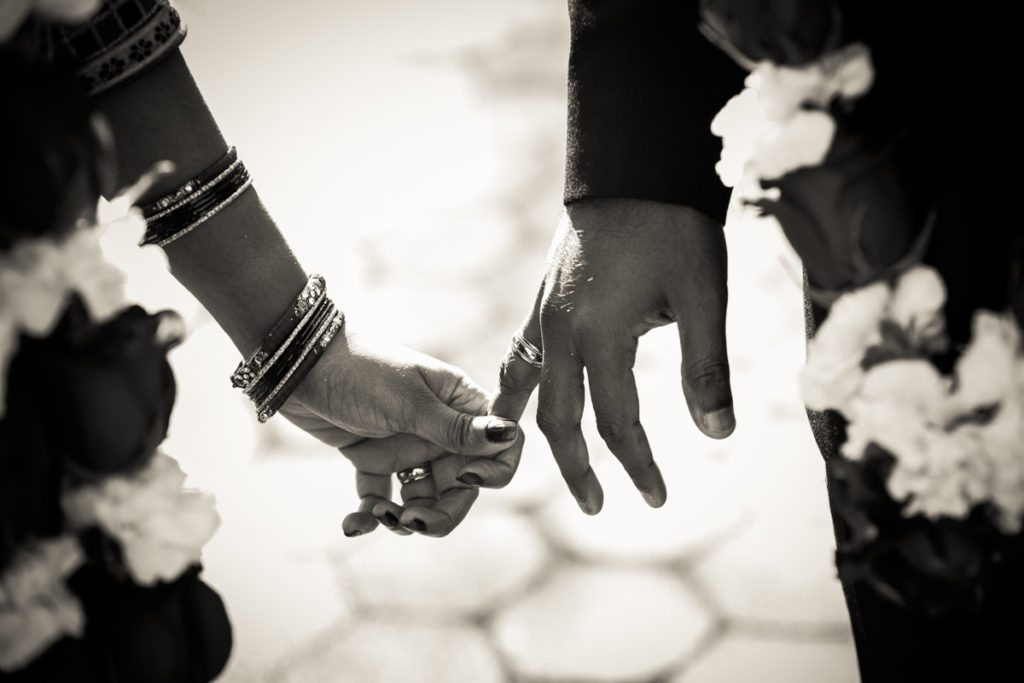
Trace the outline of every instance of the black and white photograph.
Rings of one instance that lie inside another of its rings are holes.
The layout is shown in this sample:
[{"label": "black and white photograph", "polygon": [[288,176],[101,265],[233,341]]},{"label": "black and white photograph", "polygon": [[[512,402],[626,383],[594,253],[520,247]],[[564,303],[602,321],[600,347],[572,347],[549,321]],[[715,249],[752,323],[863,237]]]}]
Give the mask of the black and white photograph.
[{"label": "black and white photograph", "polygon": [[1024,230],[1013,150],[1020,149],[1018,22],[1011,2],[909,3],[874,0],[0,0],[0,683],[994,683],[1024,680]]}]

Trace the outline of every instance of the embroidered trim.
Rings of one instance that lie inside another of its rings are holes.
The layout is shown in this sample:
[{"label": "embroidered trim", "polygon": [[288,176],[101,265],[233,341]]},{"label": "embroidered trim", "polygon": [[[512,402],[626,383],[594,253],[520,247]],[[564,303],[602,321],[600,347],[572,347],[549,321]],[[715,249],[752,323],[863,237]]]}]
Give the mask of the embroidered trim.
[{"label": "embroidered trim", "polygon": [[119,2],[108,0],[103,11],[86,24],[63,34],[63,49],[78,65],[78,74],[89,96],[101,93],[143,71],[178,47],[185,38],[187,30],[176,10],[165,0],[123,0]]}]

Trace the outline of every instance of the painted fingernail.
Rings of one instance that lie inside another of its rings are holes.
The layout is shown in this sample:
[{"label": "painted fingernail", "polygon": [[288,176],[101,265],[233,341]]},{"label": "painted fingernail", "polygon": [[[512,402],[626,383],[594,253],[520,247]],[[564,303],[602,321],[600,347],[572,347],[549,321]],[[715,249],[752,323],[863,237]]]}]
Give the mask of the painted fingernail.
[{"label": "painted fingernail", "polygon": [[361,536],[363,532],[361,530],[355,529],[356,530],[346,531],[344,532],[345,536],[352,538],[352,537],[356,537]]},{"label": "painted fingernail", "polygon": [[408,530],[420,533],[424,532],[426,528],[425,524],[421,520],[413,519],[408,524],[404,525]]},{"label": "painted fingernail", "polygon": [[518,434],[518,426],[516,422],[509,420],[499,418],[491,420],[485,430],[485,435],[488,441],[496,443],[506,443],[514,441]]},{"label": "painted fingernail", "polygon": [[385,512],[380,521],[383,524],[390,529],[393,529],[399,526],[399,520],[393,513],[389,512]]},{"label": "painted fingernail", "polygon": [[480,487],[483,483],[482,478],[476,474],[472,473],[465,473],[457,477],[458,481],[466,485]]},{"label": "painted fingernail", "polygon": [[705,414],[702,418],[702,423],[706,432],[710,435],[717,438],[722,438],[731,434],[735,428],[735,416],[732,406],[709,413]]}]

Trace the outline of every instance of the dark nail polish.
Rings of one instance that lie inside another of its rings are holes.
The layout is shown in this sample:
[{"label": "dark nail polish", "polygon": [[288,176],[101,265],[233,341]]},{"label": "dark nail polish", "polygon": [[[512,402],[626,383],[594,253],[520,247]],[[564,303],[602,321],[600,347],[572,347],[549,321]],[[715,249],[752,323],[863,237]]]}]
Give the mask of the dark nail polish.
[{"label": "dark nail polish", "polygon": [[518,426],[516,422],[510,420],[496,419],[490,422],[486,428],[485,435],[488,441],[499,443],[505,443],[514,441],[518,434]]},{"label": "dark nail polish", "polygon": [[420,533],[424,532],[426,528],[425,524],[421,520],[413,519],[406,525],[406,528],[412,531]]},{"label": "dark nail polish", "polygon": [[397,528],[399,525],[399,520],[393,513],[389,512],[385,512],[380,521],[387,527],[391,529]]},{"label": "dark nail polish", "polygon": [[482,485],[483,481],[481,477],[473,473],[465,473],[456,478],[462,483],[469,486],[474,486],[478,487]]},{"label": "dark nail polish", "polygon": [[363,532],[361,530],[355,529],[357,530],[347,531],[344,532],[345,536],[349,537],[351,538],[360,536]]}]

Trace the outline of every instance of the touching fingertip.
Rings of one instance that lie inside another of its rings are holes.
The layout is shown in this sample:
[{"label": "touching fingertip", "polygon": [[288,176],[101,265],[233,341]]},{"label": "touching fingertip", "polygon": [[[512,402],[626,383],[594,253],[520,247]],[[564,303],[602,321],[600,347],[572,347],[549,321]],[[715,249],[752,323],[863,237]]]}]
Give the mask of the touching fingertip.
[{"label": "touching fingertip", "polygon": [[468,486],[473,486],[478,487],[483,485],[484,483],[483,479],[477,474],[470,472],[466,472],[457,477],[458,481]]},{"label": "touching fingertip", "polygon": [[511,420],[496,417],[492,418],[485,429],[485,436],[487,440],[493,443],[509,443],[515,441],[518,435],[518,424]]}]

